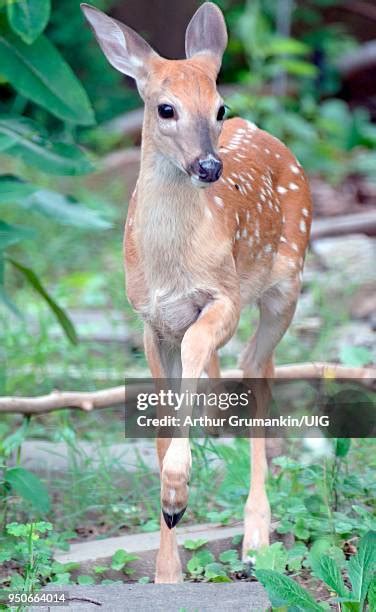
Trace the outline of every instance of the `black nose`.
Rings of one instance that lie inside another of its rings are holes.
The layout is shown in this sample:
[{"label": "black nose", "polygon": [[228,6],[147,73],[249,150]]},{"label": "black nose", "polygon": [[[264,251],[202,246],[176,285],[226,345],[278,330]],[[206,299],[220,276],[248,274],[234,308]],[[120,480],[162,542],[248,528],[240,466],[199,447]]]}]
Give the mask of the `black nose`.
[{"label": "black nose", "polygon": [[203,159],[196,159],[192,166],[192,171],[200,180],[200,181],[209,183],[217,181],[220,177],[222,173],[223,165],[221,161],[213,156],[208,157]]}]

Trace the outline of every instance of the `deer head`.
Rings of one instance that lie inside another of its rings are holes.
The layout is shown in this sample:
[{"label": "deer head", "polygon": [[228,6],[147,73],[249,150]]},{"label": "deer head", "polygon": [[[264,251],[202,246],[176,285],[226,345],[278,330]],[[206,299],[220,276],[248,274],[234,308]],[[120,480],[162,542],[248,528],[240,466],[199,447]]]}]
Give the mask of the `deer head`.
[{"label": "deer head", "polygon": [[80,5],[95,34],[98,42],[110,64],[121,72],[135,79],[139,92],[145,103],[144,138],[151,139],[154,149],[161,158],[178,168],[180,173],[189,177],[195,186],[204,187],[218,180],[222,172],[222,163],[216,150],[225,115],[225,108],[216,86],[216,80],[227,43],[227,33],[223,15],[217,6],[207,1],[196,12],[186,30],[186,60],[167,60],[158,55],[143,38],[130,28],[87,4]]}]

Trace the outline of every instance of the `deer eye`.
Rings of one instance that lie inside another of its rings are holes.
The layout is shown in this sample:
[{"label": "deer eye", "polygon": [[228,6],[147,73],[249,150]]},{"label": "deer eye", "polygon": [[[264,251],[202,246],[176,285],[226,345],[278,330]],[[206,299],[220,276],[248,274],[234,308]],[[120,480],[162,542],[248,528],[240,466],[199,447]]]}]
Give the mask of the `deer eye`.
[{"label": "deer eye", "polygon": [[226,111],[226,107],[223,105],[219,108],[217,116],[217,121],[223,121],[223,120],[225,117]]},{"label": "deer eye", "polygon": [[158,106],[158,112],[159,116],[163,119],[171,119],[175,117],[175,111],[173,106],[166,104],[162,104]]}]

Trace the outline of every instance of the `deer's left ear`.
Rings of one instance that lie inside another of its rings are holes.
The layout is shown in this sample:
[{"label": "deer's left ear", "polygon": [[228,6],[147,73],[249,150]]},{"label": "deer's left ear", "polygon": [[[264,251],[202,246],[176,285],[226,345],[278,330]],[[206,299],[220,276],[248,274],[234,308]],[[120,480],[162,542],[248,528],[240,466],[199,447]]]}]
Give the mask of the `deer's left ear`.
[{"label": "deer's left ear", "polygon": [[196,55],[210,54],[214,60],[217,75],[220,69],[223,54],[226,48],[228,39],[226,26],[222,12],[216,5],[211,2],[206,2],[196,11],[187,28],[185,41],[186,55],[188,59]]}]

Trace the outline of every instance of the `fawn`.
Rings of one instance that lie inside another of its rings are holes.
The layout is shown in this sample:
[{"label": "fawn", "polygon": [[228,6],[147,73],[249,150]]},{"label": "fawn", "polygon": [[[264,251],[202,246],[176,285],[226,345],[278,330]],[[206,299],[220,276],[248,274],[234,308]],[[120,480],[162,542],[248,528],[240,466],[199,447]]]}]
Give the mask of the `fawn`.
[{"label": "fawn", "polygon": [[[216,5],[207,1],[195,13],[186,31],[186,60],[167,60],[159,56],[135,31],[86,4],[80,5],[108,61],[119,71],[134,78],[145,104],[140,173],[128,210],[124,241],[127,293],[131,304],[144,320],[144,347],[153,378],[177,378],[192,390],[204,372],[210,377],[221,377],[217,352],[235,333],[242,306],[257,302],[260,313],[259,324],[243,355],[241,365],[246,378],[273,377],[273,352],[290,324],[296,307],[311,223],[311,202],[308,184],[301,166],[289,150],[277,139],[242,118],[225,119],[225,107],[216,87],[216,81],[227,42],[227,33],[223,15]],[[182,572],[178,553],[175,527],[187,507],[191,454],[188,438],[157,439],[161,479],[161,538],[156,567],[156,583],[181,582]],[[251,445],[251,485],[245,508],[243,559],[247,560],[247,552],[269,543],[270,509],[265,489],[266,469],[265,438],[255,438]]]}]

